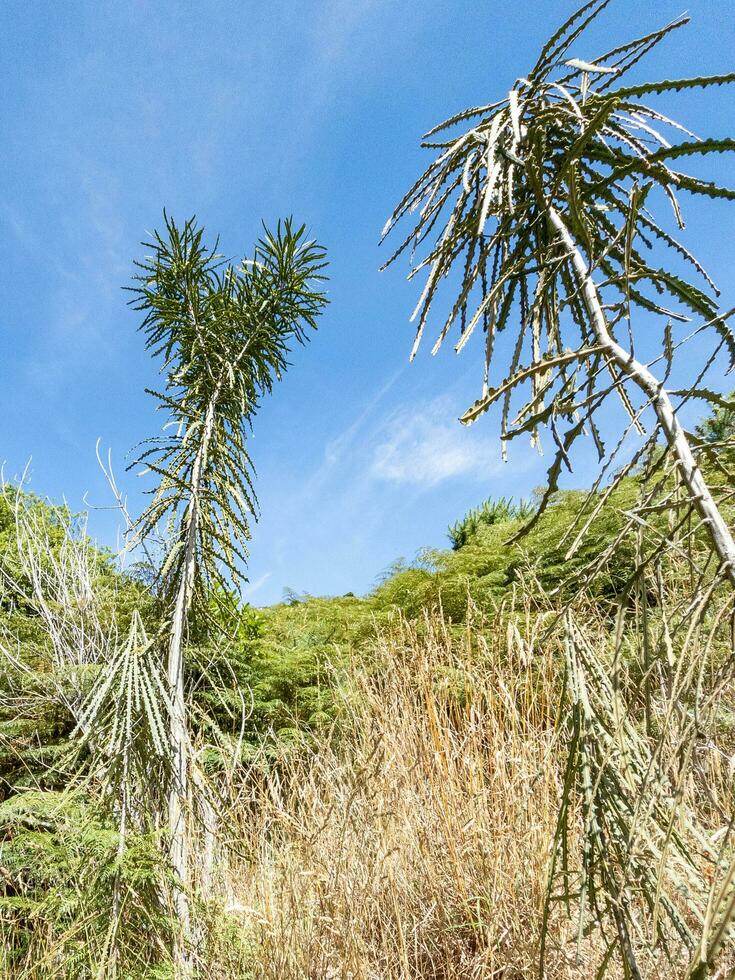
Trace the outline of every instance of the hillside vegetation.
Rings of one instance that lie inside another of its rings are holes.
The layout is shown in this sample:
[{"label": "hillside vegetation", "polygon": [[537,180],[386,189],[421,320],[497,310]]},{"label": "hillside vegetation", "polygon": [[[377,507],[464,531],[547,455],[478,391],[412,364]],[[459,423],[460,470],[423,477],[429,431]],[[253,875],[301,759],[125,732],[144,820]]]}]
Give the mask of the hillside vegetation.
[{"label": "hillside vegetation", "polygon": [[[735,150],[714,101],[735,73],[701,64],[686,78],[666,42],[690,22],[686,14],[652,30],[645,16],[631,16],[631,37],[595,51],[611,0],[581,0],[514,80],[499,81],[489,36],[480,99],[434,123],[421,141],[428,156],[383,227],[384,269],[405,262],[416,291],[413,352],[451,346],[476,365],[477,395],[458,421],[468,426],[493,412],[503,456],[515,439],[547,454],[546,482],[531,501],[485,500],[448,529],[448,545],[394,564],[366,596],[318,597],[286,591],[282,603],[258,610],[242,601],[252,530],[261,513],[252,447],[260,410],[338,296],[338,318],[349,319],[355,290],[327,287],[331,252],[293,215],[265,224],[252,246],[222,253],[217,232],[167,212],[142,244],[124,288],[157,379],[146,391],[160,422],[141,434],[130,466],[144,479],[145,507],[132,514],[110,468],[100,461],[119,514],[124,548],[118,557],[91,541],[84,518],[15,486],[0,484],[0,975],[11,980],[588,980],[720,980],[735,974],[735,401],[722,387],[735,368],[734,309],[694,252],[717,223],[696,215],[699,240],[685,241],[686,204],[732,203],[735,191],[702,165]],[[315,353],[344,413],[365,393],[357,326],[344,347]],[[338,276],[353,265],[360,232],[340,213]],[[454,455],[442,425],[424,417],[434,457]],[[303,398],[292,391],[281,426],[304,425]],[[564,492],[584,442],[586,490]],[[315,183],[332,174],[326,117]],[[537,28],[518,4],[518,55]],[[277,458],[294,434],[275,425],[266,436]],[[378,381],[390,377],[390,344],[371,361]],[[407,86],[386,74],[381,95],[398,103]],[[107,295],[117,261],[93,277]],[[405,432],[397,413],[374,432]],[[270,80],[260,71],[253,97],[267,96]],[[641,75],[653,51],[662,76]],[[230,130],[199,125],[208,143]],[[309,61],[312,84],[323,86],[318,59]],[[707,417],[689,432],[692,404]],[[436,52],[414,50],[435,72]],[[391,183],[406,167],[380,166]],[[319,425],[303,455],[318,453]],[[204,17],[204,49],[217,24]],[[667,114],[682,95],[683,121]],[[240,224],[239,209],[214,208]],[[186,77],[201,89],[196,63]]]},{"label": "hillside vegetation", "polygon": [[[715,902],[731,850],[727,822],[731,806],[732,684],[699,720],[694,765],[685,769],[678,755],[698,676],[717,671],[730,649],[727,598],[675,626],[688,563],[671,552],[652,565],[643,591],[632,571],[636,545],[617,541],[638,486],[633,478],[619,485],[572,561],[565,559],[586,493],[561,493],[526,535],[508,544],[530,516],[527,506],[488,502],[450,529],[450,547],[393,568],[369,595],[322,598],[290,595],[285,603],[256,611],[222,591],[212,594],[209,616],[219,630],[192,628],[188,648],[194,751],[213,808],[194,824],[196,968],[203,977],[533,977],[543,953],[547,977],[588,977],[609,962],[616,912],[609,896],[627,880],[641,934],[629,937],[646,977],[684,976],[709,901],[715,926],[725,913]],[[126,725],[130,760],[143,727],[140,695],[128,695],[135,659],[112,691],[118,716],[103,745],[87,738],[75,718],[99,677],[112,669],[131,627],[155,634],[159,612],[145,585],[145,569],[123,574],[69,513],[8,487],[0,499],[3,587],[0,620],[4,700],[0,724],[0,927],[3,975],[18,977],[169,977],[175,917],[159,842],[162,831],[141,801],[129,801],[128,827],[121,826],[120,775],[105,762]],[[598,821],[597,841],[589,841],[590,819]],[[650,773],[652,750],[659,756],[656,779]],[[596,882],[607,875],[607,894]]]}]

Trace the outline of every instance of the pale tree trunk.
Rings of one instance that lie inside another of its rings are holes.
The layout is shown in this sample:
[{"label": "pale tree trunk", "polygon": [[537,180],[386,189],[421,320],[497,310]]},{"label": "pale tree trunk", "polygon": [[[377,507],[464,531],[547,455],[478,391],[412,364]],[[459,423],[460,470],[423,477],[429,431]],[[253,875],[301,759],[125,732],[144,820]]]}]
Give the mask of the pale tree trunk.
[{"label": "pale tree trunk", "polygon": [[552,206],[548,208],[549,221],[559,234],[568,256],[574,268],[596,340],[615,364],[649,399],[668,444],[675,455],[680,473],[695,506],[708,531],[715,551],[731,584],[735,587],[735,541],[714,500],[692,451],[687,436],[678,419],[669,395],[662,384],[648,368],[620,345],[611,335],[596,285],[591,276],[588,265],[560,215]]},{"label": "pale tree trunk", "polygon": [[[220,377],[207,405],[200,444],[192,471],[190,499],[182,525],[185,538],[185,553],[172,616],[167,675],[172,708],[170,743],[172,762],[172,777],[168,792],[168,822],[170,863],[176,879],[174,899],[179,928],[174,956],[177,975],[184,980],[192,974],[192,952],[194,936],[191,920],[189,897],[191,883],[187,811],[190,783],[200,791],[205,839],[202,884],[205,891],[209,889],[213,871],[216,816],[205,794],[200,775],[190,773],[188,723],[185,700],[183,647],[189,611],[195,585],[199,528],[199,493],[208,458],[217,407],[224,381]],[[250,348],[252,336],[244,345],[233,364],[234,370]]]},{"label": "pale tree trunk", "polygon": [[188,893],[190,885],[187,820],[185,811],[188,792],[188,731],[183,678],[183,640],[195,563],[196,518],[189,525],[185,562],[175,604],[168,654],[168,683],[172,709],[170,720],[171,778],[168,793],[168,826],[170,863],[175,876],[174,897],[178,934],[175,955],[176,968],[182,978],[189,973],[189,948],[191,944],[191,925]]},{"label": "pale tree trunk", "polygon": [[187,621],[195,583],[199,524],[199,494],[213,430],[218,388],[208,404],[201,444],[193,466],[190,498],[185,517],[186,540],[184,558],[172,617],[167,672],[172,711],[170,726],[170,741],[172,772],[168,795],[168,822],[170,862],[176,879],[174,895],[178,934],[175,952],[175,964],[179,978],[191,976],[192,929],[189,900],[190,880],[189,842],[187,814],[187,800],[189,793],[189,748],[188,725],[184,688],[184,669],[183,648]]}]

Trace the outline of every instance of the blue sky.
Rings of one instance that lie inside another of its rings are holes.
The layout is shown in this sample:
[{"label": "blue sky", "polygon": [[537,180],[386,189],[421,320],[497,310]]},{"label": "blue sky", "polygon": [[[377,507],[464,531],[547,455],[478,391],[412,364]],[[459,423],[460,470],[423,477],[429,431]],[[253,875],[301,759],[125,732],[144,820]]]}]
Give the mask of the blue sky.
[{"label": "blue sky", "polygon": [[[161,425],[144,390],[156,377],[122,288],[128,281],[146,231],[160,224],[162,207],[180,219],[194,213],[233,258],[250,250],[260,224],[293,213],[330,249],[330,307],[309,347],[295,351],[288,375],[259,413],[253,445],[262,515],[252,540],[248,596],[257,605],[279,600],[284,587],[316,594],[366,591],[389,563],[426,545],[444,545],[446,525],[488,495],[523,495],[542,482],[547,463],[519,444],[505,466],[499,461],[495,418],[464,430],[455,419],[478,394],[481,368],[472,349],[457,358],[448,347],[433,360],[427,349],[409,366],[416,287],[405,282],[405,265],[381,274],[378,235],[390,210],[427,161],[418,144],[421,133],[457,109],[500,97],[529,66],[546,37],[575,4],[545,0],[519,3],[355,0],[254,3],[249,0],[69,0],[65,3],[5,0],[0,11],[2,80],[0,377],[2,388],[0,459],[12,479],[31,457],[31,487],[76,508],[111,503],[94,455],[98,436],[109,450],[133,512],[142,505],[142,481],[124,471],[127,451]],[[647,72],[681,76],[734,69],[732,5],[724,0],[700,0],[691,4],[692,24],[649,61]],[[686,241],[702,254],[733,307],[734,210],[694,201]],[[614,0],[607,18],[574,54],[587,59],[612,44],[681,14],[679,2]],[[704,106],[690,95],[677,100],[676,115],[714,134],[735,133],[733,94],[716,89]],[[109,510],[92,510],[89,527],[100,541],[114,546],[116,518]],[[732,159],[721,158],[710,173],[734,184]],[[590,476],[583,457],[575,480],[584,484]]]}]

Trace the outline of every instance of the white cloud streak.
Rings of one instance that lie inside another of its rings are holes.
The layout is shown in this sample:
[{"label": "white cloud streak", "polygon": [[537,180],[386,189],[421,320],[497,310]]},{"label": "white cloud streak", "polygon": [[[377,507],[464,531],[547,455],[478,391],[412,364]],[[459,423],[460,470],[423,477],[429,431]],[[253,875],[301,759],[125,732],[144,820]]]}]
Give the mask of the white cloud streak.
[{"label": "white cloud streak", "polygon": [[253,582],[249,583],[242,593],[243,597],[248,600],[265,585],[272,575],[273,574],[269,571],[261,575]]},{"label": "white cloud streak", "polygon": [[408,484],[431,488],[446,480],[458,477],[482,481],[498,471],[502,464],[496,440],[479,437],[479,433],[462,426],[453,416],[451,404],[447,398],[437,398],[422,405],[395,410],[385,421],[378,434],[378,441],[373,450],[370,474],[376,479],[401,484]]}]

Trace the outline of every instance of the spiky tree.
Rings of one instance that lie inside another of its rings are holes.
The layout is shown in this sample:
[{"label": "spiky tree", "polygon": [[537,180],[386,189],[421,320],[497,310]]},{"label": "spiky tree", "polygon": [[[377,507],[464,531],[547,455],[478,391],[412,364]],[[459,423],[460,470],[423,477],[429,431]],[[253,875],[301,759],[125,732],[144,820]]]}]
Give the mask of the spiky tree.
[{"label": "spiky tree", "polygon": [[[239,579],[246,556],[246,544],[257,507],[247,435],[261,398],[284,372],[290,345],[305,342],[327,300],[319,287],[325,266],[325,251],[289,221],[279,223],[274,234],[266,229],[251,258],[235,268],[204,244],[203,231],[193,218],[180,227],[165,214],[165,234],[155,233],[148,246],[153,253],[139,264],[132,304],[145,315],[142,325],[148,351],[162,360],[163,390],[150,392],[167,417],[168,435],[151,440],[139,458],[158,480],[151,502],[136,524],[136,540],[144,540],[164,525],[170,532],[158,579],[158,595],[167,615],[167,673],[170,703],[169,724],[172,775],[168,792],[168,826],[172,867],[177,879],[175,899],[184,945],[189,938],[189,858],[187,850],[186,803],[190,785],[184,653],[188,622],[216,585]],[[182,947],[177,956],[180,968],[186,962],[187,952]]]},{"label": "spiky tree", "polygon": [[[668,677],[671,636],[684,636],[706,613],[716,622],[731,614],[735,591],[715,589],[723,577],[735,586],[735,542],[722,510],[732,479],[707,481],[700,465],[706,456],[721,473],[724,458],[706,433],[686,433],[679,408],[694,397],[728,413],[733,406],[705,379],[721,353],[735,364],[735,340],[709,274],[667,225],[659,205],[671,206],[672,223],[683,229],[680,195],[735,200],[735,191],[677,169],[679,160],[735,150],[735,139],[699,138],[649,104],[647,97],[734,83],[735,73],[639,83],[625,77],[650,51],[687,22],[686,17],[590,59],[576,57],[572,47],[611,0],[589,0],[549,38],[532,70],[498,101],[458,113],[429,132],[424,142],[437,156],[405,196],[384,229],[384,237],[399,223],[409,227],[387,265],[407,250],[421,255],[410,276],[426,272],[428,278],[412,318],[418,321],[413,357],[432,314],[439,313],[444,280],[453,287],[441,311],[434,353],[455,328],[458,352],[483,331],[484,379],[482,395],[461,419],[467,425],[499,403],[503,444],[525,433],[537,444],[544,427],[556,443],[546,491],[532,523],[551,499],[578,438],[589,433],[599,453],[601,472],[570,530],[569,559],[622,479],[636,468],[643,491],[638,507],[626,514],[620,534],[587,569],[588,578],[612,558],[623,536],[635,529],[640,550],[630,585],[636,587],[647,720],[651,713],[650,677]],[[706,643],[694,662],[703,671],[696,685],[684,669],[686,644],[678,644],[677,683],[659,705],[660,735],[640,723],[637,692],[623,699],[616,667],[592,657],[570,614],[566,636],[567,685],[560,716],[570,759],[548,876],[547,915],[557,898],[579,908],[579,943],[591,928],[607,934],[600,976],[613,967],[615,951],[626,977],[641,978],[638,950],[655,957],[655,947],[681,941],[690,950],[691,977],[708,976],[733,925],[735,862],[710,850],[694,809],[681,806],[673,779],[689,779],[702,730],[716,732],[716,710],[735,672],[731,638],[722,638],[725,659],[711,667]],[[675,609],[660,609],[661,627],[653,630],[646,610],[647,590],[667,560],[677,567],[685,595]],[[572,877],[567,859],[573,844],[570,800],[578,801],[583,819],[580,874]],[[709,897],[701,862],[729,867]],[[605,489],[597,492],[632,437],[638,441]],[[622,603],[611,663],[620,664],[625,610]],[[626,413],[616,434],[611,399],[619,399]],[[675,735],[666,728],[671,717],[691,718]],[[689,380],[676,389],[684,350]],[[662,511],[670,521],[662,533],[655,528]],[[612,450],[602,441],[613,432]]]},{"label": "spiky tree", "polygon": [[[735,362],[735,341],[717,301],[718,291],[698,260],[669,231],[655,209],[668,198],[676,225],[683,229],[679,193],[733,200],[735,191],[675,169],[678,160],[734,150],[734,139],[698,138],[642,100],[649,95],[703,89],[735,81],[733,74],[622,85],[624,75],[688,18],[684,18],[587,61],[571,57],[571,47],[611,0],[590,0],[550,37],[533,69],[497,102],[460,112],[427,133],[424,144],[439,154],[407,193],[384,229],[384,237],[404,218],[411,228],[387,264],[408,248],[426,250],[410,276],[428,268],[428,278],[412,319],[418,318],[414,356],[447,275],[458,287],[443,313],[434,353],[456,325],[459,352],[480,328],[484,331],[484,382],[482,395],[461,419],[467,425],[500,401],[503,443],[527,432],[536,443],[542,426],[548,426],[557,446],[541,510],[551,497],[563,466],[570,466],[571,445],[584,433],[590,433],[608,471],[620,448],[608,453],[598,423],[609,397],[618,397],[632,420],[625,431],[643,433],[648,412],[654,416],[645,441],[625,470],[644,459],[662,436],[690,501],[707,530],[722,571],[735,586],[735,542],[700,468],[697,446],[683,428],[675,401],[698,397],[720,406],[727,403],[702,380],[720,348]],[[692,314],[703,322],[688,335],[697,338],[697,350],[710,335],[714,348],[699,358],[701,371],[693,390],[666,390],[681,343],[671,324],[686,322]],[[661,324],[660,342],[650,340],[657,321]],[[504,330],[511,334],[503,346],[496,342]],[[497,368],[498,381],[491,387],[490,372]],[[641,314],[645,317],[646,337],[640,331]]]}]

